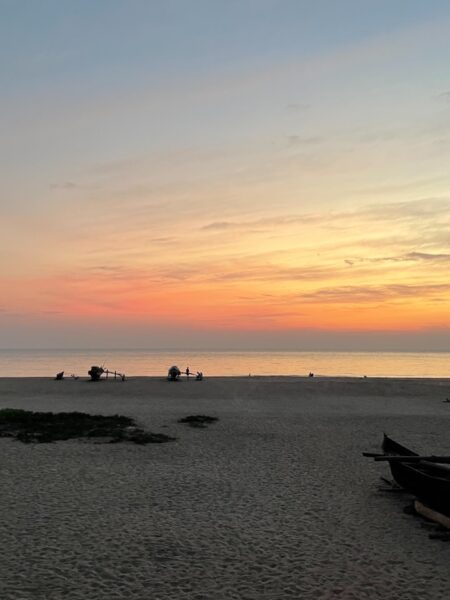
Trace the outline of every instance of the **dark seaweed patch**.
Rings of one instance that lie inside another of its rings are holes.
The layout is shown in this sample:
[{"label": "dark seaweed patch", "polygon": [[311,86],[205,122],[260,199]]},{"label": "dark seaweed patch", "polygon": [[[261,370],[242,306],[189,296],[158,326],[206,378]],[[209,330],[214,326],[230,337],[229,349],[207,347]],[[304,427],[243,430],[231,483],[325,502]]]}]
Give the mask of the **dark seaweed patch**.
[{"label": "dark seaweed patch", "polygon": [[76,412],[60,413],[27,411],[19,409],[4,408],[0,410],[0,437],[11,437],[26,443],[47,443],[75,438],[100,438],[105,442],[115,443],[125,441],[141,444],[169,442],[175,439],[163,434],[156,434],[145,431],[137,427],[133,419],[122,415],[91,415],[86,413]]},{"label": "dark seaweed patch", "polygon": [[191,415],[186,417],[185,417],[178,420],[179,423],[186,423],[193,427],[197,427],[201,428],[218,420],[218,418],[205,415]]}]

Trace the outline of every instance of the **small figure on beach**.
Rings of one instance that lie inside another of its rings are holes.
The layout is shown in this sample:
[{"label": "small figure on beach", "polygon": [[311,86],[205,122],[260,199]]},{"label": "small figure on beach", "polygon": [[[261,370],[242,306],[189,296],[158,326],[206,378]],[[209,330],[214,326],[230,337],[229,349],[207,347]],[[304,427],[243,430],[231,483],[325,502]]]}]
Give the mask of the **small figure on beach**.
[{"label": "small figure on beach", "polygon": [[198,371],[197,370],[196,380],[199,381],[203,380],[203,373]]},{"label": "small figure on beach", "polygon": [[190,371],[188,366],[187,368],[186,366],[186,371],[185,371],[188,381],[189,379]]},{"label": "small figure on beach", "polygon": [[309,376],[308,374],[309,377],[314,377],[314,373],[313,372],[309,372]]}]

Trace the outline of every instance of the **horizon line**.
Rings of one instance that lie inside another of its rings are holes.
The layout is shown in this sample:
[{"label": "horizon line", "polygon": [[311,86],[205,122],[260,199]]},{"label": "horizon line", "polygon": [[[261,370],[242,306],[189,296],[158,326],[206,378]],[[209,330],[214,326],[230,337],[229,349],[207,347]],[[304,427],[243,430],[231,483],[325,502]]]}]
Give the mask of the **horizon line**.
[{"label": "horizon line", "polygon": [[65,348],[63,347],[42,347],[38,348],[20,347],[14,348],[0,348],[0,352],[19,352],[23,351],[28,352],[62,351],[103,352],[128,352],[132,351],[147,352],[159,352],[163,353],[168,352],[208,352],[221,353],[226,352],[243,353],[258,352],[265,353],[269,352],[292,353],[375,353],[379,352],[388,353],[406,353],[410,354],[443,353],[450,353],[450,349],[397,349],[387,348],[347,349],[343,348],[335,349],[292,349],[270,348],[259,349],[253,348],[240,349],[238,348],[182,348],[178,347],[160,348],[127,347],[119,348],[95,347],[96,348],[76,347]]}]

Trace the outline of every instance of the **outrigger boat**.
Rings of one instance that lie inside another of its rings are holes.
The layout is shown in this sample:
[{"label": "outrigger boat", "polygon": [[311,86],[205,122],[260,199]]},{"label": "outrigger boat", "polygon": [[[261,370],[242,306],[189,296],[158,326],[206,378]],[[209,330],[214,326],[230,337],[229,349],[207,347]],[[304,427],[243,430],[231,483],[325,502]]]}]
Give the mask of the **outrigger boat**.
[{"label": "outrigger boat", "polygon": [[168,374],[167,379],[170,381],[179,381],[181,376],[181,371],[178,367],[174,365],[175,366],[170,367],[168,371]]},{"label": "outrigger boat", "polygon": [[375,455],[368,453],[363,454],[371,456],[377,461],[388,461],[393,479],[399,486],[417,497],[415,504],[416,511],[430,519],[432,513],[436,513],[439,519],[433,519],[440,523],[446,522],[450,528],[450,468],[446,463],[450,463],[450,457],[438,456],[421,456],[385,435],[382,443],[384,454]]},{"label": "outrigger boat", "polygon": [[105,374],[105,378],[108,379],[109,375],[114,375],[114,379],[120,378],[124,382],[126,378],[125,374],[120,373],[116,371],[112,371],[106,368],[97,366],[92,366],[88,373],[89,377],[90,376],[92,381],[99,381],[102,377],[103,374]]},{"label": "outrigger boat", "polygon": [[96,366],[92,366],[90,370],[88,371],[88,375],[90,376],[92,381],[99,381],[102,375],[105,371],[102,367]]}]

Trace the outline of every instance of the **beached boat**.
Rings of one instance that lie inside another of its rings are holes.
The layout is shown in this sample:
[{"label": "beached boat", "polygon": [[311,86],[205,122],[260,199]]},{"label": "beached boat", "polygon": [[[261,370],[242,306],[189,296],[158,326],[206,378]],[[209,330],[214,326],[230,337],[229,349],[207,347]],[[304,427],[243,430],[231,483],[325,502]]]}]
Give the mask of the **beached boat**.
[{"label": "beached boat", "polygon": [[384,433],[383,438],[382,448],[385,454],[391,455],[408,456],[417,456],[417,454],[408,448],[402,445],[389,437]]},{"label": "beached boat", "polygon": [[92,366],[90,370],[88,371],[88,375],[90,376],[92,381],[99,381],[102,375],[105,371],[103,367],[96,366]]},{"label": "beached boat", "polygon": [[170,367],[168,371],[168,374],[167,379],[170,381],[180,381],[181,371],[178,367],[174,365],[175,366]]},{"label": "beached boat", "polygon": [[423,462],[412,463],[393,461],[389,461],[390,469],[394,480],[402,487],[416,496],[431,508],[450,516],[450,470],[444,466]]},{"label": "beached boat", "polygon": [[[418,454],[385,435],[383,442],[383,449],[387,456],[385,457],[388,461],[393,478],[397,484],[414,495],[428,507],[450,517],[450,469],[447,465],[427,460],[422,460]],[[388,460],[391,455],[393,460]],[[411,457],[409,463],[407,457]]]},{"label": "beached boat", "polygon": [[102,375],[106,375],[104,379],[108,379],[110,377],[114,376],[115,381],[118,379],[125,382],[126,378],[125,374],[116,371],[112,371],[106,368],[97,366],[92,366],[88,373],[92,381],[99,381],[102,379]]}]

